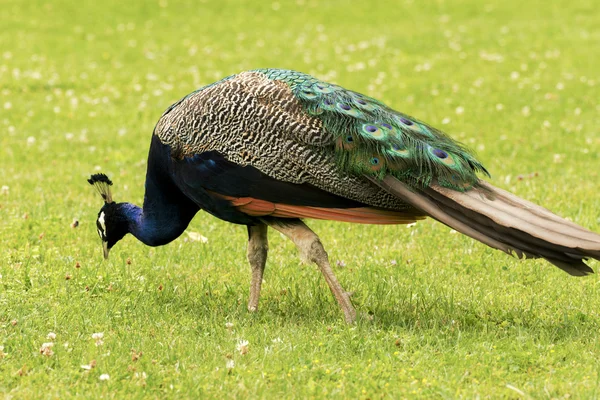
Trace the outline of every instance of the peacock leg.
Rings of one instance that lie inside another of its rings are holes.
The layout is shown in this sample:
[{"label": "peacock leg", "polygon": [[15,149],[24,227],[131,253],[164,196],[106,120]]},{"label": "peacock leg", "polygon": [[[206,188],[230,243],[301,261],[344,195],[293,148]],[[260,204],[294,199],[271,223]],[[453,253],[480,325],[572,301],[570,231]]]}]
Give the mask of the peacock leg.
[{"label": "peacock leg", "polygon": [[247,252],[247,257],[250,264],[252,273],[249,299],[248,306],[248,310],[251,312],[257,311],[261,288],[268,250],[267,225],[260,223],[262,224],[247,227],[249,236]]},{"label": "peacock leg", "polygon": [[327,283],[343,312],[347,323],[353,323],[356,317],[356,312],[350,300],[350,296],[342,287],[338,281],[330,265],[328,256],[319,238],[309,227],[299,220],[290,220],[282,221],[281,220],[274,222],[268,222],[271,227],[282,233],[293,241],[298,248],[303,259],[316,263],[319,267]]}]

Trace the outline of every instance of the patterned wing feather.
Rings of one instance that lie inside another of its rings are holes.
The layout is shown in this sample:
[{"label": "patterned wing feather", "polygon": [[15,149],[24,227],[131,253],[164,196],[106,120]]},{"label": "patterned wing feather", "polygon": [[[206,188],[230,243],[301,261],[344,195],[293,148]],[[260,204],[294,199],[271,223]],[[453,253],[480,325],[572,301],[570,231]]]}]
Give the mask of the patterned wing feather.
[{"label": "patterned wing feather", "polygon": [[188,95],[167,110],[157,124],[154,133],[163,144],[170,146],[172,159],[185,160],[207,152],[215,151],[229,161],[241,166],[251,166],[276,180],[298,184],[306,183],[339,196],[373,206],[399,210],[411,208],[408,204],[365,179],[365,175],[378,178],[391,175],[416,188],[428,186],[434,180],[447,187],[462,191],[469,189],[477,182],[476,171],[485,171],[479,162],[462,146],[435,129],[409,116],[396,112],[377,100],[295,71],[270,69],[243,72],[207,86]]},{"label": "patterned wing feather", "polygon": [[335,146],[335,159],[342,169],[353,174],[366,174],[381,178],[386,175],[392,175],[410,184],[428,186],[434,178],[443,186],[462,191],[467,190],[477,183],[477,172],[487,173],[484,167],[465,147],[438,130],[412,117],[393,110],[378,100],[369,97],[317,79],[309,75],[294,71],[269,69],[257,71],[272,79],[285,82],[300,102],[307,113],[321,120],[326,131],[330,133]]}]

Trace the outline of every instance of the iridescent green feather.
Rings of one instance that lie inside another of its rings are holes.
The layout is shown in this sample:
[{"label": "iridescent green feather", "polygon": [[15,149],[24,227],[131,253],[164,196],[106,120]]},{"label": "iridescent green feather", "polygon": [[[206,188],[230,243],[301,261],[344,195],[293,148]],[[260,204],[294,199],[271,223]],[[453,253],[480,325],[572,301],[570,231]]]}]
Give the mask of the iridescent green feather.
[{"label": "iridescent green feather", "polygon": [[306,112],[322,120],[326,131],[333,133],[336,158],[341,168],[355,174],[366,174],[382,178],[386,175],[392,175],[412,185],[427,185],[434,179],[444,186],[461,191],[471,188],[477,181],[476,172],[488,173],[479,161],[461,144],[450,138],[440,131],[414,118],[391,109],[384,104],[374,99],[319,80],[309,75],[294,71],[292,70],[257,70],[272,79],[280,80],[289,85],[294,95],[300,100]]}]

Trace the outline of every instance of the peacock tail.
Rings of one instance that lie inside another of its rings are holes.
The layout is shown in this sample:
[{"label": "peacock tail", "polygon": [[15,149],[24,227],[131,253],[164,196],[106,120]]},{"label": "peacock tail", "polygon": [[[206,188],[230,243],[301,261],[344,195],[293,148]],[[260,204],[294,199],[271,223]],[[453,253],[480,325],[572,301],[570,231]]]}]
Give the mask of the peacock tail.
[{"label": "peacock tail", "polygon": [[324,129],[330,133],[335,146],[336,161],[340,168],[350,173],[371,175],[380,178],[391,175],[412,185],[428,186],[434,179],[442,186],[462,191],[469,189],[479,181],[475,173],[482,172],[489,175],[481,163],[462,145],[438,130],[408,115],[396,111],[377,100],[359,93],[319,80],[309,75],[295,71],[275,69],[257,70],[271,79],[282,81],[287,84],[306,112],[322,121]]}]

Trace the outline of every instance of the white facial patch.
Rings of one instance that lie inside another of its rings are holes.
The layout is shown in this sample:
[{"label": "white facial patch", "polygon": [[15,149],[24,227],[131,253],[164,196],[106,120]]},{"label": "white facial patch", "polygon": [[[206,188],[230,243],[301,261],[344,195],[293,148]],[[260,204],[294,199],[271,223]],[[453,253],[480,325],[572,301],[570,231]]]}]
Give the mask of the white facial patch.
[{"label": "white facial patch", "polygon": [[106,241],[106,232],[105,213],[101,212],[97,219],[96,224],[97,230],[99,235],[102,240]]},{"label": "white facial patch", "polygon": [[98,218],[98,221],[100,225],[103,232],[106,233],[105,218],[105,213],[103,212],[102,211]]}]

